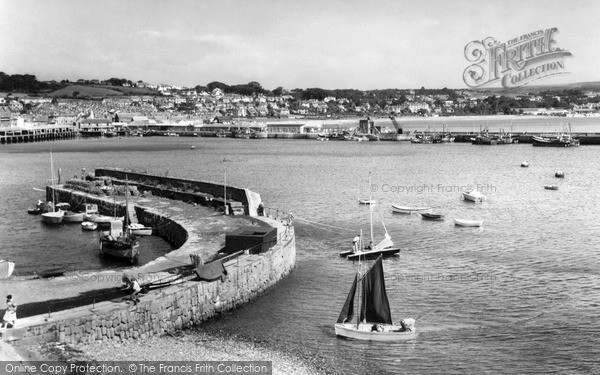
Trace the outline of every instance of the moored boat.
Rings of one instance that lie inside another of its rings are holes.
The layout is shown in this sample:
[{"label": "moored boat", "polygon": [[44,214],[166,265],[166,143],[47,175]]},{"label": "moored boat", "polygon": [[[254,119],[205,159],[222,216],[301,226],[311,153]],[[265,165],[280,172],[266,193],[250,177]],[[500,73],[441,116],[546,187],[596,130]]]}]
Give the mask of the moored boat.
[{"label": "moored boat", "polygon": [[125,260],[133,264],[138,259],[140,243],[138,237],[132,234],[130,230],[127,228],[129,220],[128,215],[128,185],[126,182],[125,205],[125,212],[126,214],[123,219],[114,219],[109,222],[110,226],[108,232],[102,233],[100,237],[100,253],[105,256]]},{"label": "moored boat", "polygon": [[94,221],[95,218],[99,216],[99,213],[97,204],[93,204],[87,203],[85,205],[84,220],[87,221]]},{"label": "moored boat", "polygon": [[547,190],[558,190],[559,188],[559,186],[555,185],[544,185],[544,188]]},{"label": "moored boat", "polygon": [[41,213],[42,221],[51,224],[59,224],[62,222],[64,215],[64,211],[60,210],[56,210],[56,203],[54,184],[54,178],[53,163],[52,152],[50,152],[51,166],[51,175],[52,197],[52,211]]},{"label": "moored boat", "polygon": [[132,223],[127,226],[127,228],[133,235],[142,236],[148,236],[152,235],[153,229],[152,227],[148,227],[143,225],[144,224],[136,223]]},{"label": "moored boat", "polygon": [[92,231],[97,229],[98,228],[98,224],[92,221],[85,221],[81,223],[81,226],[83,230],[88,230]]},{"label": "moored boat", "polygon": [[[334,327],[336,335],[344,338],[371,341],[399,341],[413,339],[417,337],[415,326],[416,319],[412,318],[403,319],[399,325],[393,324],[391,317],[391,313],[385,285],[382,257],[379,257],[370,269],[363,275],[357,272],[350,290]],[[354,315],[354,304],[357,288],[359,288],[360,299],[361,303],[360,312],[357,316],[356,322],[352,322]]]},{"label": "moored boat", "polygon": [[82,212],[78,213],[78,212],[69,211],[65,211],[64,213],[63,220],[65,222],[75,222],[80,223],[84,221],[84,213]]},{"label": "moored boat", "polygon": [[401,206],[392,204],[392,212],[399,213],[403,213],[407,214],[416,213],[422,211],[426,211],[431,209],[431,207],[424,206],[418,207],[420,206]]},{"label": "moored boat", "polygon": [[421,213],[422,218],[425,220],[440,221],[444,219],[444,215],[440,214],[426,213]]},{"label": "moored boat", "polygon": [[109,231],[101,234],[99,242],[100,242],[100,251],[103,256],[125,260],[131,263],[135,262],[139,254],[139,239],[127,230],[123,231],[123,222],[120,220],[115,220],[110,223]]},{"label": "moored boat", "polygon": [[486,199],[486,196],[476,190],[467,190],[469,191],[462,192],[461,195],[463,198],[465,200],[473,202],[480,202]]},{"label": "moored boat", "polygon": [[569,134],[561,134],[556,136],[532,136],[532,142],[533,146],[540,147],[575,147],[579,146],[580,142],[579,140],[574,138]]},{"label": "moored boat", "polygon": [[455,218],[454,221],[456,226],[471,227],[480,227],[484,224],[484,220],[475,220],[461,219]]}]

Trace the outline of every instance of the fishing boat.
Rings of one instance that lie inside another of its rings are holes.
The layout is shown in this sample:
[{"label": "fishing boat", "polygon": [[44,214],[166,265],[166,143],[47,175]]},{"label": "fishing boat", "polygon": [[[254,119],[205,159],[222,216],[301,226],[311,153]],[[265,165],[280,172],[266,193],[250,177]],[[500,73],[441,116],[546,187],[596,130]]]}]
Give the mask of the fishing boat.
[{"label": "fishing boat", "polygon": [[93,204],[87,203],[85,205],[84,220],[87,221],[95,221],[95,218],[99,216],[99,213],[97,204]]},{"label": "fishing boat", "polygon": [[[380,241],[377,245],[373,245],[373,241],[374,237],[373,232],[373,205],[370,205],[369,209],[370,217],[370,243],[367,247],[363,245],[362,236],[362,231],[352,249],[340,252],[340,256],[345,257],[350,260],[365,259],[372,259],[381,255],[386,256],[390,256],[398,254],[401,249],[394,246],[393,242],[386,229],[385,224],[382,222],[385,232],[384,239]],[[371,174],[369,174],[369,187],[371,183]],[[369,200],[371,200],[372,196],[369,196]]]},{"label": "fishing boat", "polygon": [[526,168],[529,167],[529,163],[527,161],[523,161],[521,164],[521,168],[522,167]]},{"label": "fishing boat", "polygon": [[426,213],[421,213],[422,219],[427,220],[436,221],[440,221],[444,219],[444,215],[440,214]]},{"label": "fishing boat", "polygon": [[480,227],[484,224],[484,220],[473,220],[461,219],[455,218],[454,221],[456,226],[471,227]]},{"label": "fishing boat", "polygon": [[473,202],[480,202],[486,199],[486,196],[476,190],[467,190],[469,191],[462,192],[461,195],[463,198],[465,200]]},{"label": "fishing boat", "polygon": [[408,214],[415,213],[422,211],[426,211],[431,209],[431,207],[427,207],[423,206],[423,207],[402,206],[392,204],[392,212]]},{"label": "fishing boat", "polygon": [[540,147],[578,147],[580,143],[579,139],[573,138],[571,134],[571,126],[569,122],[567,132],[559,134],[545,134],[538,136],[532,136],[532,142],[533,146]]},{"label": "fishing boat", "polygon": [[544,188],[547,190],[558,190],[559,188],[559,186],[555,185],[544,185]]},{"label": "fishing boat", "polygon": [[88,230],[92,231],[97,229],[98,228],[98,224],[96,222],[90,221],[85,221],[81,223],[81,226],[83,230]]},{"label": "fishing boat", "polygon": [[0,279],[4,279],[9,278],[12,274],[14,270],[15,264],[14,262],[2,259],[0,259]]},{"label": "fishing boat", "polygon": [[53,163],[52,152],[50,152],[51,166],[51,175],[52,197],[52,211],[45,212],[41,214],[43,221],[47,223],[54,224],[60,224],[63,220],[64,215],[64,211],[60,210],[56,210],[56,202],[54,184],[54,176]]},{"label": "fishing boat", "polygon": [[[128,215],[126,214],[124,218],[125,221],[119,219],[115,219],[110,222],[109,231],[101,234],[99,242],[100,242],[100,251],[103,256],[126,260],[133,264],[136,261],[139,255],[139,246],[140,246],[138,237],[134,235],[127,229]],[[125,204],[125,212],[128,213],[128,186],[126,183]]]},{"label": "fishing boat", "polygon": [[132,223],[127,226],[129,230],[133,235],[142,236],[146,235],[147,236],[152,235],[153,228],[151,227],[144,226],[143,224],[137,223]]},{"label": "fishing boat", "polygon": [[[379,257],[372,266],[364,275],[360,275],[360,266],[339,316],[334,326],[336,335],[343,338],[373,341],[399,341],[413,339],[417,337],[415,325],[417,319],[411,318],[403,319],[399,325],[392,324],[391,313],[385,285],[382,257]],[[357,316],[356,323],[352,321],[354,317],[354,302],[357,289],[360,299],[360,310]]]}]

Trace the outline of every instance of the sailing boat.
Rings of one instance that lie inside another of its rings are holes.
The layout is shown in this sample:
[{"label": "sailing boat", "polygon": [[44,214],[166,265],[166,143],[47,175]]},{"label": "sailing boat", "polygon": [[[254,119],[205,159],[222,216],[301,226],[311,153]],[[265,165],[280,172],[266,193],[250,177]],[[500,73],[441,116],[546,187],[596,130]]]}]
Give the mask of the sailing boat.
[{"label": "sailing boat", "polygon": [[52,152],[50,152],[51,170],[51,175],[52,197],[52,211],[42,213],[42,221],[53,224],[59,224],[62,222],[64,215],[64,211],[60,210],[56,211],[56,204],[54,184],[54,178],[53,161]]},{"label": "sailing boat", "polygon": [[115,258],[127,260],[132,263],[138,258],[139,252],[139,240],[137,236],[133,235],[127,227],[129,219],[128,208],[128,185],[126,181],[125,203],[125,215],[123,220],[119,219],[114,219],[110,221],[109,232],[103,232],[100,237],[100,251],[102,255]]},{"label": "sailing boat", "polygon": [[[390,308],[385,286],[383,268],[382,257],[380,256],[370,269],[363,276],[358,271],[337,321],[334,326],[336,335],[341,337],[373,341],[396,341],[414,339],[417,335],[414,325],[416,320],[412,318],[403,319],[399,326],[392,323]],[[357,288],[360,283],[361,288],[359,289],[360,301],[360,312],[355,323],[351,321],[354,316],[354,301]]]},{"label": "sailing boat", "polygon": [[[373,259],[380,255],[389,256],[394,255],[400,252],[400,248],[394,246],[393,242],[387,231],[384,223],[382,222],[385,232],[385,237],[378,244],[373,246],[373,238],[374,240],[373,231],[373,204],[371,204],[369,208],[370,216],[370,244],[364,248],[362,245],[362,232],[359,239],[359,245],[351,250],[346,250],[339,253],[340,256],[346,257],[350,260],[356,260],[361,258],[366,259]],[[371,185],[371,173],[369,173],[369,188]],[[369,201],[373,201],[369,189]]]},{"label": "sailing boat", "polygon": [[377,202],[373,199],[372,199],[370,195],[372,186],[371,187],[370,173],[369,175],[369,179],[367,188],[369,191],[369,198],[360,198],[359,196],[358,200],[359,204],[363,204],[368,205],[374,204]]}]

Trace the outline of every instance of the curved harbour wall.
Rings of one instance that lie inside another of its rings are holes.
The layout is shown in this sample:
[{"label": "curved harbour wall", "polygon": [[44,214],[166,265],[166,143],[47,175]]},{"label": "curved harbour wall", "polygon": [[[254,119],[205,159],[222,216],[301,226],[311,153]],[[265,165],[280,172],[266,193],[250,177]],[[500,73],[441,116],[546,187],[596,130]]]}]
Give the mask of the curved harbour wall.
[{"label": "curved harbour wall", "polygon": [[[154,290],[140,296],[140,302],[134,306],[124,299],[106,301],[45,315],[40,315],[19,319],[17,327],[6,331],[3,340],[17,339],[23,342],[56,341],[74,344],[90,342],[96,340],[122,340],[144,338],[168,333],[200,323],[218,314],[246,303],[260,294],[290,273],[295,265],[296,252],[294,230],[292,226],[267,217],[256,217],[277,229],[277,243],[267,251],[256,254],[244,253],[222,262],[227,275],[215,281],[207,281],[189,280],[182,283]],[[136,214],[141,222],[159,221],[163,227],[167,218],[151,210],[135,206]],[[169,241],[179,242],[187,240],[186,229],[172,221],[172,228],[166,231],[173,237]],[[56,189],[61,199],[69,198],[76,202],[84,196],[70,190]],[[114,209],[106,199],[98,198],[94,199],[86,195],[88,202],[106,205],[105,209]],[[105,277],[121,278],[116,272]]]}]

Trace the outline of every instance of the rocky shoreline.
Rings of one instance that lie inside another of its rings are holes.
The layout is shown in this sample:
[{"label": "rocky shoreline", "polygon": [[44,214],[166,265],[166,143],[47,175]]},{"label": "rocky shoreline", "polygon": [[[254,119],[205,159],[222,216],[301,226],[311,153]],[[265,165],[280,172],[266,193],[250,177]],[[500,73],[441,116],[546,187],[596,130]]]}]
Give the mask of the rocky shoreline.
[{"label": "rocky shoreline", "polygon": [[130,340],[117,343],[94,342],[89,344],[70,345],[62,343],[48,343],[35,346],[15,347],[4,344],[16,353],[2,360],[21,361],[35,361],[86,362],[91,363],[117,361],[219,361],[268,361],[272,363],[272,374],[307,375],[318,375],[332,372],[325,369],[325,365],[314,358],[301,358],[294,354],[274,349],[263,343],[241,338],[235,336],[231,337],[205,333],[200,327],[192,330],[179,331],[162,337],[153,337],[143,340]]}]

